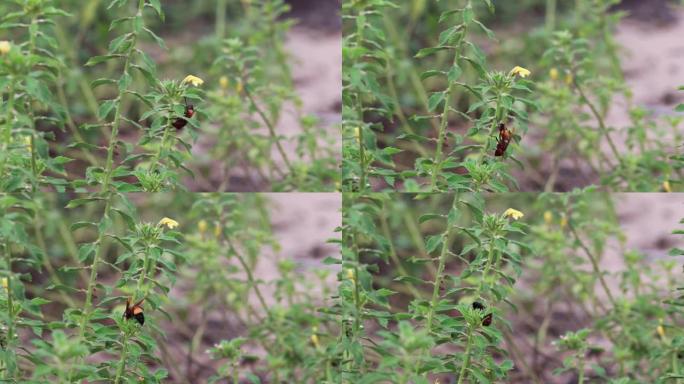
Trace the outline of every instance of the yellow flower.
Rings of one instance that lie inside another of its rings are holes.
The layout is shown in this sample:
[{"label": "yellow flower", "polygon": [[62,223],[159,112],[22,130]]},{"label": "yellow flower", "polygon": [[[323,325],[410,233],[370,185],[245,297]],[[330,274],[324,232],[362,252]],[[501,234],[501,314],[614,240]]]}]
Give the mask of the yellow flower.
[{"label": "yellow flower", "polygon": [[504,217],[509,217],[513,219],[513,220],[517,220],[524,216],[525,215],[521,212],[512,208],[508,208],[504,213]]},{"label": "yellow flower", "polygon": [[552,80],[557,80],[559,76],[559,72],[556,68],[552,68],[549,72],[549,75]]},{"label": "yellow flower", "polygon": [[31,150],[32,152],[32,147],[31,138],[30,136],[24,136],[23,139],[24,144],[30,152]]},{"label": "yellow flower", "polygon": [[572,73],[567,73],[565,78],[565,82],[567,85],[571,85],[573,82],[573,77]]},{"label": "yellow flower", "polygon": [[200,220],[197,225],[199,232],[202,234],[206,231],[207,227],[207,222],[204,220]]},{"label": "yellow flower", "polygon": [[545,211],[543,217],[546,224],[548,225],[552,224],[553,220],[553,215],[551,211]]},{"label": "yellow flower", "polygon": [[665,332],[664,328],[662,324],[663,324],[663,320],[661,318],[659,321],[660,324],[657,326],[656,330],[658,334],[661,338],[664,338],[665,336]]},{"label": "yellow flower", "polygon": [[162,226],[166,226],[170,229],[172,229],[178,226],[179,224],[178,222],[174,220],[167,217],[163,217],[159,222],[158,225]]},{"label": "yellow flower", "polygon": [[564,215],[562,215],[560,223],[560,227],[563,228],[565,228],[567,225],[568,221],[566,216]]},{"label": "yellow flower", "polygon": [[1,41],[0,42],[0,54],[5,54],[9,52],[11,48],[11,45],[9,41],[3,41],[5,40]]},{"label": "yellow flower", "polygon": [[4,278],[0,279],[0,285],[5,289],[9,288],[8,287],[8,280],[7,278]]},{"label": "yellow flower", "polygon": [[352,269],[347,269],[346,271],[348,279],[354,281],[355,283],[355,279],[354,272]]},{"label": "yellow flower", "polygon": [[666,192],[671,193],[672,191],[671,186],[668,180],[665,180],[662,184],[663,190]]},{"label": "yellow flower", "polygon": [[238,94],[242,92],[243,90],[243,85],[241,81],[239,81],[236,86],[236,91]]},{"label": "yellow flower", "polygon": [[193,75],[188,75],[183,79],[182,83],[190,83],[191,85],[198,86],[202,85],[204,82],[202,79]]},{"label": "yellow flower", "polygon": [[355,127],[354,130],[354,136],[358,142],[360,139],[360,127]]},{"label": "yellow flower", "polygon": [[510,75],[517,75],[521,77],[522,78],[524,78],[530,75],[531,73],[530,71],[524,68],[519,66],[515,66],[510,72]]},{"label": "yellow flower", "polygon": [[225,76],[221,76],[219,80],[219,84],[222,89],[227,89],[229,84],[228,78]]},{"label": "yellow flower", "polygon": [[220,237],[222,231],[220,225],[217,223],[216,222],[214,229],[214,235],[216,238]]},{"label": "yellow flower", "polygon": [[313,332],[311,336],[311,340],[313,344],[317,349],[320,348],[320,344],[319,339],[317,335],[317,327],[313,327],[312,332],[313,330]]}]

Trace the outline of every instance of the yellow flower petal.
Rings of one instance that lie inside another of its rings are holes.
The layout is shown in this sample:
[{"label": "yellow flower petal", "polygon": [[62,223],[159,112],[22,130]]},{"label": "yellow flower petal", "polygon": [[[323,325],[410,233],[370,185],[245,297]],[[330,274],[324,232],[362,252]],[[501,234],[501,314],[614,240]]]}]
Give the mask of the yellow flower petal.
[{"label": "yellow flower petal", "polygon": [[1,41],[0,42],[0,54],[5,54],[9,52],[11,48],[11,45],[9,41],[3,41],[5,40]]},{"label": "yellow flower petal", "polygon": [[311,335],[311,339],[312,343],[315,347],[316,348],[320,348],[320,344],[318,336],[315,333]]},{"label": "yellow flower petal", "polygon": [[552,224],[553,220],[553,215],[551,211],[545,211],[543,217],[546,224],[548,225]]},{"label": "yellow flower petal", "polygon": [[182,83],[188,83],[195,86],[199,86],[203,84],[204,82],[202,79],[193,75],[188,75],[183,79]]},{"label": "yellow flower petal", "polygon": [[663,189],[664,191],[670,193],[672,192],[671,186],[668,180],[666,180],[662,183]]},{"label": "yellow flower petal", "polygon": [[551,79],[555,81],[556,80],[559,78],[559,71],[555,68],[553,68],[549,71],[549,75]]},{"label": "yellow flower petal", "polygon": [[219,84],[222,89],[227,89],[229,84],[228,78],[225,76],[221,76],[219,80]]},{"label": "yellow flower petal", "polygon": [[354,136],[358,142],[360,139],[360,127],[355,127],[354,130]]},{"label": "yellow flower petal", "polygon": [[179,224],[178,222],[174,220],[167,217],[163,217],[159,222],[158,225],[167,227],[170,229],[172,229],[178,226]]},{"label": "yellow flower petal", "polygon": [[572,74],[571,73],[567,73],[565,78],[565,82],[567,85],[571,85],[572,84],[574,79]]},{"label": "yellow flower petal", "polygon": [[512,208],[508,208],[504,213],[504,217],[509,217],[515,220],[517,220],[523,217],[524,215],[523,213],[519,211]]},{"label": "yellow flower petal", "polygon": [[204,220],[200,220],[197,225],[198,227],[199,232],[202,234],[205,232],[206,232],[207,226],[208,226],[206,221]]},{"label": "yellow flower petal", "polygon": [[347,276],[347,278],[350,280],[355,281],[354,272],[352,269],[348,269],[346,270]]},{"label": "yellow flower petal", "polygon": [[515,66],[510,72],[510,75],[517,75],[521,77],[522,78],[524,78],[530,75],[531,73],[530,71],[524,68],[519,66]]},{"label": "yellow flower petal", "polygon": [[0,279],[0,285],[5,289],[9,288],[8,287],[8,280],[7,278],[4,278]]},{"label": "yellow flower petal", "polygon": [[658,335],[663,338],[665,337],[665,331],[663,326],[662,325],[658,325],[657,330]]}]

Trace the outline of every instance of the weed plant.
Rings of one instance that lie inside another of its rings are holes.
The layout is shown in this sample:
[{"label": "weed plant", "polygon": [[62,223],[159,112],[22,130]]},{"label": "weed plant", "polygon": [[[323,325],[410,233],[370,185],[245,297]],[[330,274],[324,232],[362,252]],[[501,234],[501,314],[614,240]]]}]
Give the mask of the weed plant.
[{"label": "weed plant", "polygon": [[[268,199],[259,194],[119,194],[111,202],[58,194],[27,194],[22,197],[0,194],[0,380],[26,383],[65,382],[151,383],[177,381],[232,382],[315,382],[334,375],[336,362],[330,357],[336,331],[334,317],[320,315],[335,290],[329,268],[302,270],[289,255],[284,255],[273,233]],[[132,305],[142,301],[142,318],[124,316],[127,300]],[[40,210],[45,225],[35,227],[35,210]],[[110,215],[99,221],[105,205],[111,204]]]},{"label": "weed plant", "polygon": [[[615,197],[589,189],[561,195],[516,194],[487,197],[475,194],[407,195],[397,199],[385,194],[351,194],[344,202],[343,246],[338,299],[332,309],[339,317],[340,332],[336,350],[341,382],[456,383],[517,382],[545,383],[557,381],[623,383],[666,382],[682,375],[679,349],[679,300],[676,292],[680,261],[666,257],[652,260],[652,256],[625,247],[626,238],[616,218]],[[679,256],[682,250],[672,249],[670,256]],[[526,207],[521,212],[510,207]]]},{"label": "weed plant", "polygon": [[[0,190],[11,193],[29,190],[151,192],[191,188],[217,190],[332,190],[339,179],[333,140],[316,117],[305,114],[296,91],[284,42],[293,22],[284,16],[290,8],[281,0],[265,0],[246,2],[230,12],[241,12],[247,21],[243,24],[229,20],[227,1],[217,1],[216,32],[196,50],[203,50],[196,61],[177,63],[174,54],[183,52],[183,47],[170,50],[155,30],[163,30],[166,15],[159,0],[111,0],[100,5],[98,1],[87,2],[40,0],[11,0],[0,5],[0,90],[3,101],[0,111]],[[278,126],[285,114],[294,114],[299,127],[295,134],[284,136]],[[178,73],[178,66],[192,67],[196,74]],[[203,141],[211,141],[212,145],[196,146]],[[199,159],[196,151],[208,152]],[[160,56],[163,67],[157,66]],[[221,173],[208,171],[219,168]]]},{"label": "weed plant", "polygon": [[[644,106],[636,105],[622,70],[621,50],[613,35],[624,13],[614,11],[618,0],[586,0],[566,3],[553,0],[510,3],[466,0],[454,3],[434,1],[399,2],[383,1],[346,1],[343,5],[344,28],[343,131],[343,186],[346,191],[395,190],[410,191],[452,191],[565,190],[594,184],[611,191],[679,191],[681,184],[681,109],[656,117]],[[613,126],[607,115],[624,105],[631,121],[624,127]],[[498,157],[501,122],[509,129],[510,143]],[[533,134],[527,140],[528,122]],[[492,26],[499,32],[495,37]]]}]

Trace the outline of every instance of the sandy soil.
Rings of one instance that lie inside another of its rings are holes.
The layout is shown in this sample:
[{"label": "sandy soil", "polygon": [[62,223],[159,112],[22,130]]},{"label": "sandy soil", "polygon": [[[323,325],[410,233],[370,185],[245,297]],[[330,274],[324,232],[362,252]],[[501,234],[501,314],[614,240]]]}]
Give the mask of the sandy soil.
[{"label": "sandy soil", "polygon": [[[327,32],[311,29],[303,26],[293,28],[288,36],[286,46],[292,58],[293,75],[296,88],[303,104],[302,110],[303,114],[312,114],[319,118],[322,126],[328,136],[336,138],[332,144],[341,159],[341,140],[339,128],[341,121],[342,70],[341,31]],[[276,128],[278,133],[291,139],[302,132],[294,113],[288,113],[283,115]],[[287,155],[292,158],[296,156],[296,140],[288,140],[284,145]],[[274,159],[282,159],[275,147],[271,153]],[[289,111],[293,112],[293,107],[289,106]]]},{"label": "sandy soil", "polygon": [[300,270],[304,271],[316,268],[323,268],[321,261],[328,256],[339,256],[339,247],[327,243],[328,239],[339,238],[339,234],[334,231],[337,227],[341,226],[342,218],[341,208],[342,204],[342,195],[337,193],[274,193],[267,194],[272,206],[271,217],[275,235],[281,247],[280,251],[277,255],[269,254],[264,255],[264,262],[259,264],[255,272],[259,277],[267,281],[272,280],[278,277],[275,261],[279,259],[292,259],[297,263]]}]

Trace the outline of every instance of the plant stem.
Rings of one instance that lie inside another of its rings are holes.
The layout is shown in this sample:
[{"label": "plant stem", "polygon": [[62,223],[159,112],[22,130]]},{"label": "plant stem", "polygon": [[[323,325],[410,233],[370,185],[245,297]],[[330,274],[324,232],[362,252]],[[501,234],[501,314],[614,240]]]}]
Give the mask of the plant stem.
[{"label": "plant stem", "polygon": [[163,153],[165,149],[165,145],[173,122],[173,112],[171,108],[168,115],[167,121],[158,150],[153,159],[150,166],[149,172],[151,173],[155,171]]},{"label": "plant stem", "polygon": [[556,23],[557,0],[547,0],[546,6],[545,25],[547,32],[551,32],[555,29]]},{"label": "plant stem", "polygon": [[576,80],[576,77],[573,73],[573,83],[578,91],[581,97],[584,102],[590,109],[599,124],[600,129],[603,134],[606,138],[608,142],[614,157],[617,159],[620,164],[622,164],[623,160],[615,144],[612,139],[603,119],[598,110],[588,98],[585,93],[583,89]]},{"label": "plant stem", "polygon": [[494,253],[494,245],[493,240],[490,240],[489,245],[487,261],[481,277],[477,291],[476,296],[479,296],[481,292],[484,285],[485,280],[487,277],[492,266],[495,254]]},{"label": "plant stem", "polygon": [[[389,207],[383,203],[383,208],[380,213],[380,221],[382,233],[385,238],[386,238],[389,248],[390,257],[396,266],[401,276],[403,277],[410,276],[406,270],[403,266],[397,254],[392,240],[389,226],[386,213],[389,211]],[[407,284],[408,289],[415,298],[420,298],[423,296],[409,280],[406,284]]]},{"label": "plant stem", "polygon": [[244,86],[243,89],[251,104],[267,127],[272,140],[274,141],[279,152],[287,167],[291,173],[291,175],[295,175],[295,170],[294,170],[284,149],[276,133],[275,128],[273,124],[258,105],[256,101],[251,93],[248,88],[245,81],[243,81]]},{"label": "plant stem", "polygon": [[216,37],[220,40],[225,37],[226,13],[227,8],[227,4],[226,0],[217,0],[216,11],[215,31]]},{"label": "plant stem", "polygon": [[469,365],[470,361],[470,357],[472,345],[473,326],[468,325],[468,332],[464,363],[462,364],[457,384],[462,384],[467,376],[467,369]]},{"label": "plant stem", "polygon": [[[432,324],[436,306],[439,298],[439,291],[444,277],[443,275],[448,254],[452,232],[452,226],[448,226],[442,235],[442,247],[440,253],[437,270],[434,283],[432,296],[429,307],[425,326],[428,332],[432,333]],[[452,209],[456,209],[459,199],[459,194],[456,194],[452,203]]]},{"label": "plant stem", "polygon": [[[439,131],[437,139],[437,146],[433,163],[433,169],[431,177],[431,183],[432,191],[438,190],[437,179],[441,169],[441,165],[443,154],[443,149],[449,118],[449,111],[451,102],[452,94],[454,91],[456,83],[454,82],[450,82],[445,92],[445,97],[443,110],[441,114]],[[463,27],[462,36],[457,48],[456,48],[452,65],[457,66],[458,64],[463,44],[468,28],[467,24],[463,23]],[[466,8],[471,8],[471,0],[467,1]]]},{"label": "plant stem", "polygon": [[606,293],[609,300],[614,308],[617,308],[616,302],[605,280],[598,264],[598,260],[584,243],[581,239],[579,235],[570,220],[568,220],[568,227],[572,233],[574,238],[583,250],[588,257],[592,265],[594,273],[599,280],[603,288]]},{"label": "plant stem", "polygon": [[584,380],[584,374],[585,376],[584,368],[585,362],[584,355],[584,351],[581,351],[581,353],[578,357],[579,360],[578,365],[578,384],[583,384]]},{"label": "plant stem", "polygon": [[366,160],[365,148],[363,142],[364,142],[363,129],[362,127],[358,127],[358,135],[357,139],[359,147],[359,151],[360,167],[361,170],[359,184],[359,191],[361,192],[366,190],[367,181]]},{"label": "plant stem", "polygon": [[237,250],[228,236],[225,236],[226,242],[233,254],[236,256],[244,270],[247,275],[248,281],[253,288],[263,309],[266,313],[266,315],[270,317],[270,311],[267,305],[259,287],[255,279],[251,269],[247,263],[242,255]]},{"label": "plant stem", "polygon": [[[15,360],[15,352],[13,347],[12,349],[15,330],[15,318],[13,302],[12,277],[12,262],[11,249],[6,241],[3,245],[7,266],[7,306],[8,310],[7,339],[7,343],[8,354],[10,355],[10,359]],[[12,364],[6,364],[7,372],[6,378],[14,377],[14,370],[17,365],[13,362]]]},{"label": "plant stem", "polygon": [[135,296],[133,301],[135,302],[146,296],[145,292],[141,294],[142,287],[147,277],[147,270],[149,269],[150,249],[151,248],[147,247],[145,252],[141,274],[140,274],[136,288]]},{"label": "plant stem", "polygon": [[114,384],[118,384],[122,377],[125,369],[125,365],[127,353],[128,341],[129,336],[127,331],[124,331],[124,334],[122,350],[119,362],[117,369],[116,378],[115,376]]}]

